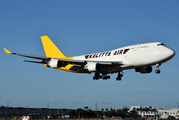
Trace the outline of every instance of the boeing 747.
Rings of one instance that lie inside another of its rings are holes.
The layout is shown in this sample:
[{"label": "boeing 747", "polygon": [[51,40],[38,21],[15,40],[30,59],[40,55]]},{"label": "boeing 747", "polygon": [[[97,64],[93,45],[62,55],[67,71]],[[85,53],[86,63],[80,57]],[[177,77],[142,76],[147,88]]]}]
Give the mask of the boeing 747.
[{"label": "boeing 747", "polygon": [[159,75],[160,71],[159,66],[163,63],[171,59],[175,54],[174,50],[171,49],[167,47],[162,43],[160,42],[156,42],[141,44],[133,45],[120,48],[105,52],[96,53],[83,55],[79,56],[70,57],[66,57],[56,46],[49,38],[48,36],[41,36],[41,38],[42,42],[46,56],[47,57],[43,57],[23,54],[15,53],[11,52],[5,48],[4,49],[7,54],[12,54],[21,56],[41,60],[39,61],[34,61],[24,60],[24,62],[28,62],[44,64],[47,67],[62,70],[78,73],[94,73],[94,75],[93,79],[96,80],[101,79],[105,80],[110,79],[110,76],[107,74],[118,73],[116,80],[120,80],[123,76],[123,70],[131,69],[135,69],[136,72],[145,73],[151,73],[152,71],[152,67],[150,66],[156,65],[156,68],[155,73]]}]

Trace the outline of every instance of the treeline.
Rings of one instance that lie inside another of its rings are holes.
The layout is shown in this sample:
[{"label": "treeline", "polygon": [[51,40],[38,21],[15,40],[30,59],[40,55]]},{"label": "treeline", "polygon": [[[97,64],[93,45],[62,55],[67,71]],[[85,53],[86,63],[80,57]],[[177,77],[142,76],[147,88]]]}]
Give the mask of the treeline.
[{"label": "treeline", "polygon": [[69,111],[69,114],[71,118],[103,118],[104,115],[107,118],[111,118],[113,116],[119,116],[123,118],[135,118],[139,117],[136,113],[132,112],[134,113],[128,113],[129,108],[125,107],[122,109],[120,109],[116,110],[111,108],[110,110],[107,109],[104,111],[103,107],[100,112],[99,110],[97,111],[92,111],[92,110],[85,107],[85,109],[82,109],[80,108],[76,110]]},{"label": "treeline", "polygon": [[147,107],[143,108],[141,107],[136,109],[135,107],[133,110],[136,111],[134,110],[139,111],[158,111],[156,109],[150,106],[151,107]]},{"label": "treeline", "polygon": [[93,111],[89,109],[90,110],[84,110],[80,108],[76,110],[69,111],[69,116],[72,118],[96,118],[97,116],[96,111]]}]

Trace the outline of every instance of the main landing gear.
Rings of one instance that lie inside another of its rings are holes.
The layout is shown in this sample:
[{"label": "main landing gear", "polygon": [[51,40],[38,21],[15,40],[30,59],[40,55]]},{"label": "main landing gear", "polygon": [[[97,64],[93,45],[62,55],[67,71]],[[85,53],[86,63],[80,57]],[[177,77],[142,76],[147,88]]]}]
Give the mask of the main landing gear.
[{"label": "main landing gear", "polygon": [[159,66],[162,64],[156,64],[157,71],[156,69],[155,72],[156,74],[160,74],[162,72],[159,70]]},{"label": "main landing gear", "polygon": [[[118,77],[116,77],[116,79],[117,81],[121,81],[121,77],[123,77],[123,74],[121,74],[121,72],[118,73]],[[123,73],[123,72],[122,73]]]},{"label": "main landing gear", "polygon": [[[101,79],[105,80],[110,79],[110,78],[111,77],[106,74],[102,74],[99,72],[95,72],[93,79],[93,80],[97,80]],[[117,81],[121,81],[122,76],[123,78],[123,73],[121,70],[118,74],[118,76],[116,78]],[[122,72],[122,74],[120,73]]]},{"label": "main landing gear", "polygon": [[102,75],[101,73],[101,76],[99,72],[95,72],[95,74],[93,78],[93,80],[97,80],[101,79],[105,80],[110,79],[110,76],[107,76],[107,73],[106,75]]}]

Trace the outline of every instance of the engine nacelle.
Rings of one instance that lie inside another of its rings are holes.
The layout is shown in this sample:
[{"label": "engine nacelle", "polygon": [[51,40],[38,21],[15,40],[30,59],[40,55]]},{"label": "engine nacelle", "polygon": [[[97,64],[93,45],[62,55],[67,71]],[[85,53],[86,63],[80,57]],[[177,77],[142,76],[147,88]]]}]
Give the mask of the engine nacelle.
[{"label": "engine nacelle", "polygon": [[63,67],[63,62],[57,59],[52,59],[47,63],[47,67],[54,68],[58,68]]},{"label": "engine nacelle", "polygon": [[136,72],[145,73],[151,73],[152,71],[152,67],[150,66],[146,67],[136,68],[135,70]]},{"label": "engine nacelle", "polygon": [[89,72],[93,72],[98,71],[101,69],[101,65],[99,63],[95,63],[91,62],[91,63],[86,64],[84,68],[85,69],[89,71]]}]

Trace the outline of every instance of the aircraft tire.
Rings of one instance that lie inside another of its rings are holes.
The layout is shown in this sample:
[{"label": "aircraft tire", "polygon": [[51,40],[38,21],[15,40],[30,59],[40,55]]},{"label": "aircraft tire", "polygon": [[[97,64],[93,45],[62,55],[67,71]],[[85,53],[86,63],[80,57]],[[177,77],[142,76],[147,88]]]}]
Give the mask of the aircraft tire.
[{"label": "aircraft tire", "polygon": [[162,72],[159,70],[155,70],[156,75],[157,74],[160,74]]},{"label": "aircraft tire", "polygon": [[104,80],[110,79],[110,76],[104,76],[103,79]]},{"label": "aircraft tire", "polygon": [[121,77],[116,77],[117,82],[118,81],[121,81]]},{"label": "aircraft tire", "polygon": [[100,78],[95,76],[94,75],[93,80],[98,80]]}]

